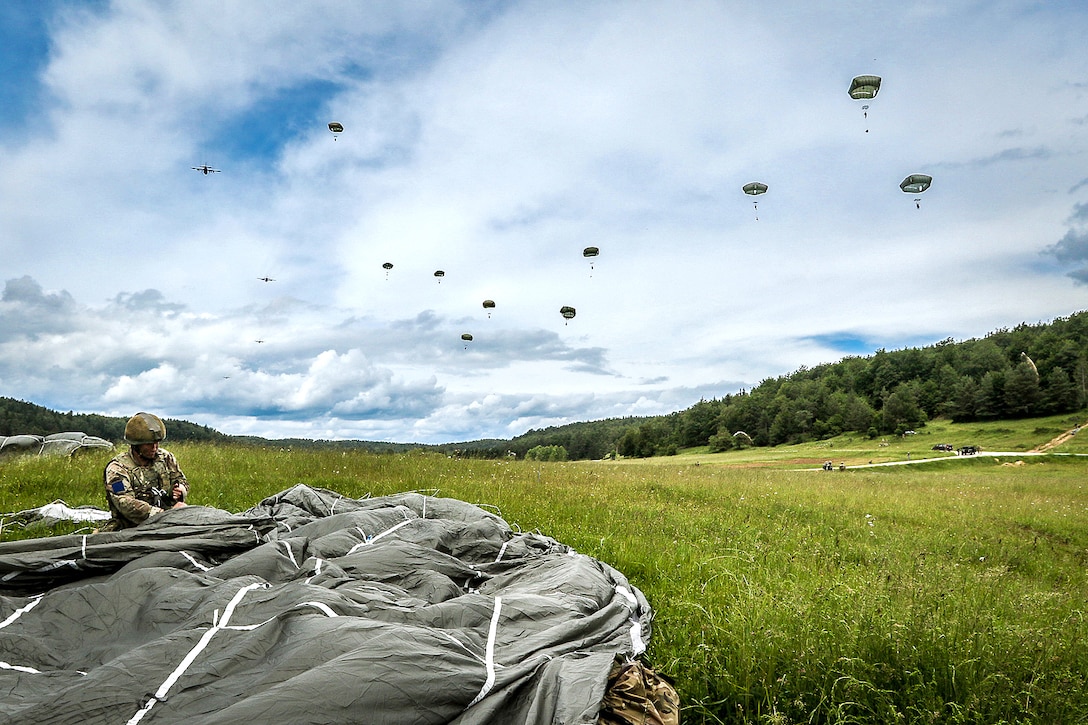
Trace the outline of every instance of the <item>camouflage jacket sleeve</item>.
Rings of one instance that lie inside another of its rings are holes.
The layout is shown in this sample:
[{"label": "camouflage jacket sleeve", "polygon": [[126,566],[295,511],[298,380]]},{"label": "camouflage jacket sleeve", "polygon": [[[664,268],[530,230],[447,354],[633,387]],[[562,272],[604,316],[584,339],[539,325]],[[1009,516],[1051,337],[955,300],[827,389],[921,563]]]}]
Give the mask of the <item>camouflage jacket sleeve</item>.
[{"label": "camouflage jacket sleeve", "polygon": [[119,515],[131,525],[137,524],[156,514],[161,513],[162,509],[153,505],[147,500],[148,494],[141,482],[134,479],[131,471],[116,459],[108,464],[103,475],[107,499],[115,516]]},{"label": "camouflage jacket sleeve", "polygon": [[178,463],[175,456],[168,451],[160,451],[163,463],[165,466],[167,479],[165,488],[168,492],[177,486],[184,492],[180,500],[185,502],[189,490],[189,486],[187,480]]}]

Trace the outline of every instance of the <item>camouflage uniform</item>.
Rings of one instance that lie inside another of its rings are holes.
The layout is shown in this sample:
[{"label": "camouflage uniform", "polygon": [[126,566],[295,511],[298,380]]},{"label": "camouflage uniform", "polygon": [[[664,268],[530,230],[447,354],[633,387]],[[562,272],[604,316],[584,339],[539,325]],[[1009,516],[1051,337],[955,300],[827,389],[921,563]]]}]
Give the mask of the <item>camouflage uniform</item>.
[{"label": "camouflage uniform", "polygon": [[113,531],[133,527],[173,505],[172,489],[179,485],[183,493],[181,500],[185,501],[188,491],[187,481],[174,455],[168,451],[159,449],[150,464],[142,465],[138,464],[131,450],[118,455],[107,464],[104,473],[104,482],[107,499],[112,516],[110,520],[99,531]]}]

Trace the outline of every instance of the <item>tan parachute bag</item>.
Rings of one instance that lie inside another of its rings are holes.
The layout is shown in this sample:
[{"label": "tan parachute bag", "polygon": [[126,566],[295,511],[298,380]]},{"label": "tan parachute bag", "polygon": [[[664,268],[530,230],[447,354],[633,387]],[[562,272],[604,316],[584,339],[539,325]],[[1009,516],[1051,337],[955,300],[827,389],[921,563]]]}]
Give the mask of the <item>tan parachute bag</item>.
[{"label": "tan parachute bag", "polygon": [[628,662],[617,661],[613,665],[598,720],[598,725],[679,725],[679,699],[675,689],[664,677],[638,661]]}]

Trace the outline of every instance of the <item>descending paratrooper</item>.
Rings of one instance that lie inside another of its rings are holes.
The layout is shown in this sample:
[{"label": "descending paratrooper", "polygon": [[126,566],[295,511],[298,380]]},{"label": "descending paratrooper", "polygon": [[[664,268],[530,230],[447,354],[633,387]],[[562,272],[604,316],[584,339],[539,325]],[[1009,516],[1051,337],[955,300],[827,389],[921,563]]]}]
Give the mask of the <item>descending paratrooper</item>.
[{"label": "descending paratrooper", "polygon": [[[756,197],[765,193],[768,191],[768,186],[761,182],[751,182],[744,185],[742,188],[745,194]],[[758,201],[754,199],[753,204],[757,214],[756,219],[758,222]]]}]

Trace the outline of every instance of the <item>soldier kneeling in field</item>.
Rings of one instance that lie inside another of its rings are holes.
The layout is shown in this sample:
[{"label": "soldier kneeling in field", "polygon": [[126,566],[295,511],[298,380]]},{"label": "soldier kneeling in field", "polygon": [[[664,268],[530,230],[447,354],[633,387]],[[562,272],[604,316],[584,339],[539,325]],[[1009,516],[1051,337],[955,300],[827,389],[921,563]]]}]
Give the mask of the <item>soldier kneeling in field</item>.
[{"label": "soldier kneeling in field", "polygon": [[104,482],[107,500],[112,517],[99,531],[114,531],[133,527],[169,508],[184,507],[188,491],[187,480],[173,454],[158,446],[166,437],[166,426],[160,418],[150,413],[140,412],[130,418],[125,427],[124,439],[130,446],[128,451],[118,455],[107,464],[104,471]]}]

